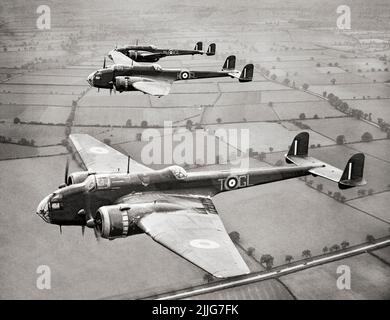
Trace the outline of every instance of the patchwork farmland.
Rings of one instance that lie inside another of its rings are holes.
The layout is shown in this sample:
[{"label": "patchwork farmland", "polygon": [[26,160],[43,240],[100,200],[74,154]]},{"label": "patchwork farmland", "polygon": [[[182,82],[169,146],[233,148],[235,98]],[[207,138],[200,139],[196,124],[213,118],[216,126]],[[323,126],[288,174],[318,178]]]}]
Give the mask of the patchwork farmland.
[{"label": "patchwork farmland", "polygon": [[[341,168],[352,154],[363,151],[366,156],[364,175],[369,184],[357,189],[339,190],[337,184],[312,176],[220,194],[213,199],[228,232],[239,233],[235,244],[253,273],[266,269],[261,257],[272,255],[274,268],[286,264],[286,256],[298,261],[306,249],[313,258],[324,253],[324,248],[342,250],[341,246],[361,245],[370,240],[389,236],[390,148],[390,77],[388,69],[389,44],[379,47],[359,45],[355,42],[366,37],[365,23],[353,33],[333,31],[334,8],[324,8],[322,27],[317,28],[295,19],[296,9],[280,6],[280,14],[274,17],[265,4],[251,2],[253,10],[244,10],[248,24],[227,9],[208,6],[212,19],[205,16],[200,6],[186,0],[180,8],[171,0],[157,4],[152,1],[133,1],[130,9],[126,1],[118,1],[103,15],[99,8],[107,5],[101,1],[88,1],[82,6],[75,2],[52,4],[56,16],[51,30],[43,33],[35,29],[34,4],[28,4],[25,12],[7,0],[4,5],[16,19],[6,21],[7,28],[1,29],[0,76],[0,179],[2,210],[0,216],[1,259],[6,262],[0,268],[0,298],[36,299],[99,298],[124,294],[132,299],[205,284],[210,280],[204,272],[143,235],[96,243],[90,231],[82,238],[80,227],[64,228],[62,238],[55,226],[43,224],[34,213],[39,201],[63,182],[66,159],[72,157],[67,148],[67,139],[70,133],[87,133],[142,162],[141,153],[148,141],[141,136],[149,128],[160,134],[165,121],[171,121],[175,128],[171,138],[183,135],[190,138],[201,132],[228,151],[228,163],[199,163],[180,163],[190,170],[229,169],[235,157],[233,147],[216,134],[219,130],[249,130],[249,148],[241,151],[250,157],[250,167],[280,166],[294,136],[303,130],[310,133],[310,155]],[[85,80],[90,73],[102,66],[104,56],[118,44],[133,43],[138,39],[142,43],[153,43],[159,46],[192,48],[197,40],[218,43],[215,57],[202,56],[169,58],[160,61],[163,67],[219,70],[228,54],[236,54],[238,70],[247,63],[255,64],[254,82],[240,83],[232,78],[175,82],[170,95],[159,98],[136,92],[114,93],[89,87]],[[335,262],[267,281],[199,296],[205,299],[252,299],[389,298],[389,266],[370,253],[346,259],[357,271],[357,284],[348,295],[335,291]],[[50,293],[35,288],[35,268],[42,263],[49,264],[57,278]],[[388,262],[388,249],[380,249],[376,254]],[[76,161],[70,160],[70,172],[82,170]],[[318,13],[317,9],[303,7],[310,17]],[[369,35],[380,37],[386,24]],[[133,9],[140,18],[128,19]],[[376,270],[377,278],[368,275],[367,270]],[[156,164],[152,168],[160,168],[169,164]],[[389,4],[376,0],[386,9]],[[29,233],[25,233],[25,224],[29,224]],[[90,278],[97,279],[91,286]]]}]

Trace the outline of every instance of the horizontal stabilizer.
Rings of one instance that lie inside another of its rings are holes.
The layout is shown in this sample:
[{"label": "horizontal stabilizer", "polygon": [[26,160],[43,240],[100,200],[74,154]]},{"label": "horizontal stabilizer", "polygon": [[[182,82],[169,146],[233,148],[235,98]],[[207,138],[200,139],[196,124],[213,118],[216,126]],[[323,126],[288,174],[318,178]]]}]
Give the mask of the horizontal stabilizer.
[{"label": "horizontal stabilizer", "polygon": [[239,82],[248,82],[252,81],[253,77],[254,69],[254,65],[252,64],[247,64],[243,69],[239,78]]},{"label": "horizontal stabilizer", "polygon": [[293,163],[298,166],[313,167],[307,171],[315,176],[319,176],[338,183],[339,189],[345,189],[364,185],[367,183],[363,178],[364,158],[364,154],[360,153],[355,154],[350,158],[344,171],[329,164],[312,157],[308,156],[309,136],[308,132],[300,132],[294,139],[286,156],[286,163]]},{"label": "horizontal stabilizer", "polygon": [[210,44],[208,48],[206,54],[208,55],[206,56],[211,56],[215,55],[216,49],[216,45],[217,44],[213,43],[211,44]]},{"label": "horizontal stabilizer", "polygon": [[225,71],[233,71],[235,70],[236,58],[234,55],[230,55],[232,56],[227,57],[223,66],[222,70]]},{"label": "horizontal stabilizer", "polygon": [[203,42],[199,41],[200,42],[197,42],[194,48],[195,51],[202,51],[203,49]]}]

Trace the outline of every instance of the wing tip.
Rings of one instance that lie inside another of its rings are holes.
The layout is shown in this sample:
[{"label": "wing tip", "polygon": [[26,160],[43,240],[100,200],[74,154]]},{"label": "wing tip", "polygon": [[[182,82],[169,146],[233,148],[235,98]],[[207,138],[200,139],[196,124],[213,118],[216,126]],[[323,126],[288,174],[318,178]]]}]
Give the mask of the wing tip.
[{"label": "wing tip", "polygon": [[246,275],[250,273],[250,271],[246,264],[245,263],[245,267],[243,266],[239,267],[241,268],[227,270],[223,270],[212,273],[213,276],[217,278],[223,279],[224,278],[228,278]]}]

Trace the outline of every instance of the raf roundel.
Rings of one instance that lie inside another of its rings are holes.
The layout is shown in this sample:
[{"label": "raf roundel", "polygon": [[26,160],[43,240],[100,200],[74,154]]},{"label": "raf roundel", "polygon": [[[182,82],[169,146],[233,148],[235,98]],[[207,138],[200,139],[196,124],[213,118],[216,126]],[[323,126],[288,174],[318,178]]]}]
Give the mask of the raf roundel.
[{"label": "raf roundel", "polygon": [[108,153],[108,150],[106,148],[100,147],[93,147],[89,149],[90,152],[96,154],[104,154]]},{"label": "raf roundel", "polygon": [[238,183],[238,179],[235,177],[230,177],[226,179],[225,185],[226,189],[233,189],[237,187]]},{"label": "raf roundel", "polygon": [[183,80],[185,80],[189,78],[189,73],[185,71],[186,72],[182,72],[181,76]]},{"label": "raf roundel", "polygon": [[190,245],[195,248],[206,249],[215,249],[220,247],[220,245],[216,242],[211,240],[205,239],[195,239],[190,241]]}]

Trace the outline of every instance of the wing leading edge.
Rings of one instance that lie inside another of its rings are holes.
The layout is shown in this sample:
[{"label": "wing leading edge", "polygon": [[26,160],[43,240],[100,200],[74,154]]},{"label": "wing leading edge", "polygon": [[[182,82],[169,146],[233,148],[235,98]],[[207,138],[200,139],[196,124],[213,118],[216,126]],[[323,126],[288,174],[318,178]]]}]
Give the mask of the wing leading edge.
[{"label": "wing leading edge", "polygon": [[[81,158],[88,171],[95,172],[120,172],[124,173],[127,172],[128,161],[128,157],[120,152],[94,138],[87,134],[71,134],[69,137]],[[153,169],[147,167],[131,159],[130,160],[129,172],[140,172],[140,173],[153,171]]]}]

